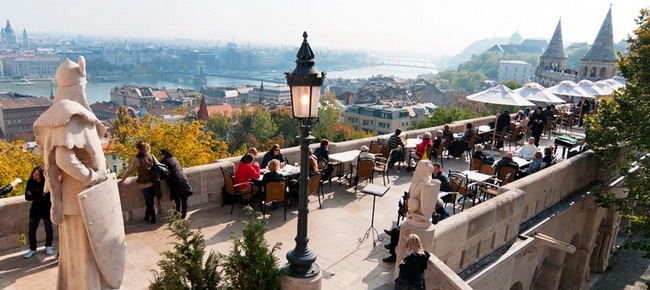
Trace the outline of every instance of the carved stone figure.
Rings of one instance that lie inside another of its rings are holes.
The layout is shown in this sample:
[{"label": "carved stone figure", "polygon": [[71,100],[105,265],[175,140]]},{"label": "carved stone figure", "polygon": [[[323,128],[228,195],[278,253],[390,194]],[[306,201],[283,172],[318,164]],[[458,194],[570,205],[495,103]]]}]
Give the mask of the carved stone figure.
[{"label": "carved stone figure", "polygon": [[432,174],[434,169],[431,161],[427,160],[423,160],[418,163],[413,176],[411,185],[409,189],[410,196],[408,202],[407,222],[413,225],[427,227],[431,225],[430,219],[435,209],[440,186],[440,181],[436,179],[432,179]]},{"label": "carved stone figure", "polygon": [[66,59],[56,71],[57,90],[51,107],[34,122],[34,130],[38,146],[43,150],[46,181],[45,190],[51,193],[52,205],[51,220],[59,226],[59,256],[57,289],[117,289],[121,287],[124,273],[125,247],[124,229],[118,190],[114,174],[107,174],[107,166],[99,138],[105,134],[105,129],[88,106],[85,93],[86,75],[84,58],[80,56],[78,64]]}]

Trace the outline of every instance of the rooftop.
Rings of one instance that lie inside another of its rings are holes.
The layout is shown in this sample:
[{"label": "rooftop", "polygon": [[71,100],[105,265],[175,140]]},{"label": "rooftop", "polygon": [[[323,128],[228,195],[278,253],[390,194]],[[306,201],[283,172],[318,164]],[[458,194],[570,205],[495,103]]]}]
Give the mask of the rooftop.
[{"label": "rooftop", "polygon": [[[323,271],[322,289],[392,289],[394,264],[381,262],[389,254],[380,241],[375,248],[370,239],[358,242],[371,224],[373,197],[359,193],[355,194],[354,189],[333,179],[333,185],[325,184],[323,188],[325,195],[321,209],[318,208],[318,199],[314,196],[309,196],[309,246],[318,256],[317,263]],[[171,248],[169,236],[162,221],[153,225],[137,220],[126,223],[127,259],[123,289],[146,289],[153,278],[150,269],[157,269],[156,263],[160,258],[160,253]],[[0,253],[0,288],[13,290],[26,289],[50,289],[56,280],[57,270],[57,258],[45,255],[42,246],[32,259],[23,259],[22,255],[28,250],[27,245]],[[239,205],[235,206],[234,214],[230,215],[228,207],[220,208],[217,202],[208,202],[194,207],[190,198],[189,220],[193,229],[200,228],[206,240],[206,249],[227,254],[232,247],[231,233],[241,234],[243,222],[247,218]],[[389,242],[389,237],[381,231],[395,225],[397,214],[397,203],[411,183],[412,173],[394,168],[389,171],[390,176],[389,191],[385,196],[376,199],[376,208],[374,223],[385,245]],[[287,214],[287,221],[283,219],[282,209],[267,211],[269,230],[265,236],[269,244],[282,243],[282,249],[275,254],[281,264],[286,263],[285,254],[294,247],[297,224],[297,209],[291,208]],[[470,164],[464,157],[457,159],[444,159],[444,170],[466,170]],[[540,145],[552,144],[553,140],[543,136]],[[374,184],[382,184],[381,178],[375,178]],[[170,208],[172,203],[163,203],[163,208]],[[472,202],[467,202],[466,207],[472,207]],[[454,214],[449,205],[447,211]],[[461,213],[459,206],[455,213]]]}]

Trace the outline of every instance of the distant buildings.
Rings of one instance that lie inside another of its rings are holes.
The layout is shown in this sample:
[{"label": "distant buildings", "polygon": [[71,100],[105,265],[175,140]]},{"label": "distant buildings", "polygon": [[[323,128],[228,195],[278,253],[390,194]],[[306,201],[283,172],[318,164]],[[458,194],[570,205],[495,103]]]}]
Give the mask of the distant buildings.
[{"label": "distant buildings", "polygon": [[531,78],[534,74],[534,70],[531,64],[522,61],[512,60],[503,60],[499,62],[498,82],[502,83],[506,81],[514,81],[522,85],[529,82]]},{"label": "distant buildings", "polygon": [[111,102],[112,102],[120,106],[129,106],[137,108],[152,108],[156,99],[154,95],[154,90],[149,87],[137,87],[129,85],[125,85],[120,87],[116,87],[111,90],[110,95]]},{"label": "distant buildings", "polygon": [[248,100],[250,102],[264,101],[278,103],[287,102],[291,101],[290,87],[286,85],[265,85],[262,83],[260,87],[252,89],[249,93]]},{"label": "distant buildings", "polygon": [[61,58],[56,55],[24,55],[20,56],[11,56],[2,58],[2,64],[4,75],[11,76],[36,77],[53,77],[57,69],[61,62]]},{"label": "distant buildings", "polygon": [[0,137],[8,141],[21,140],[33,140],[33,123],[42,113],[50,107],[50,103],[47,98],[39,97],[15,97],[5,94],[0,94]]},{"label": "distant buildings", "polygon": [[352,125],[357,130],[362,130],[365,132],[380,135],[390,134],[397,129],[407,129],[419,121],[428,118],[436,106],[430,103],[407,106],[399,106],[387,104],[369,104],[358,104],[347,106],[343,114],[344,121]]},{"label": "distant buildings", "polygon": [[16,35],[11,25],[9,20],[6,21],[6,25],[4,28],[0,28],[1,32],[0,33],[0,39],[3,45],[14,45],[18,42],[17,41]]}]

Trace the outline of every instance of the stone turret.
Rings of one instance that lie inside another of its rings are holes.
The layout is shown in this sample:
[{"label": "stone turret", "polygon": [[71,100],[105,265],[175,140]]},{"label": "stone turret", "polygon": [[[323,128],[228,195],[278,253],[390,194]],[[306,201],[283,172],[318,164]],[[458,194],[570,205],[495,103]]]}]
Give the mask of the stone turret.
[{"label": "stone turret", "polygon": [[561,18],[557,25],[553,35],[547,48],[544,52],[540,57],[540,61],[539,68],[543,69],[562,70],[566,68],[567,57],[564,51],[562,33],[561,22]]},{"label": "stone turret", "polygon": [[617,70],[616,66],[617,58],[614,52],[613,31],[612,25],[611,6],[601,26],[598,34],[591,48],[581,60],[580,71],[580,77],[588,79],[593,81],[610,78],[616,74]]}]

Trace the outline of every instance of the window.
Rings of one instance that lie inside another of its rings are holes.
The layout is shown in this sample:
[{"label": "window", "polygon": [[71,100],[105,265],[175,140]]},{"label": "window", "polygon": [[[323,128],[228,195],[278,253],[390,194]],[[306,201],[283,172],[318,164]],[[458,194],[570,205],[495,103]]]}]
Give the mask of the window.
[{"label": "window", "polygon": [[112,160],[116,160],[116,155],[114,154],[111,155],[112,159]]}]

